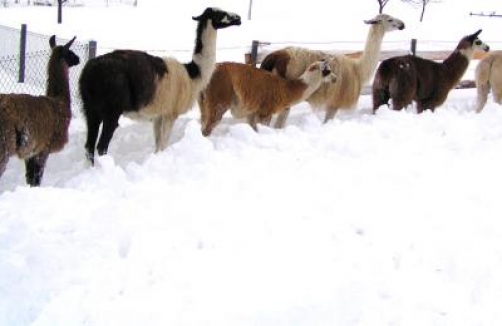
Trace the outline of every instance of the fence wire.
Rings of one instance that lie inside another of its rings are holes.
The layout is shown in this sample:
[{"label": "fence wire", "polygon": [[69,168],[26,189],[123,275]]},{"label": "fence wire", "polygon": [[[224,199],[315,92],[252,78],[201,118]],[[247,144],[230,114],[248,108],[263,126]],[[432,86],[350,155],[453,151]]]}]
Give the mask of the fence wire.
[{"label": "fence wire", "polygon": [[[12,28],[0,26],[0,38],[3,42],[0,46],[0,93],[23,93],[35,95],[40,95],[45,94],[47,79],[47,65],[51,52],[49,44],[49,36],[35,33],[27,32],[26,39],[26,54],[25,59],[24,82],[19,82],[20,70],[20,64],[21,30]],[[69,78],[72,97],[72,109],[73,113],[77,113],[82,104],[78,90],[78,80],[81,72],[85,64],[89,59],[89,44],[81,42],[77,39],[73,44],[71,49],[80,57],[80,64],[70,69],[70,74]],[[66,44],[69,40],[60,38],[56,38],[58,44]]]}]

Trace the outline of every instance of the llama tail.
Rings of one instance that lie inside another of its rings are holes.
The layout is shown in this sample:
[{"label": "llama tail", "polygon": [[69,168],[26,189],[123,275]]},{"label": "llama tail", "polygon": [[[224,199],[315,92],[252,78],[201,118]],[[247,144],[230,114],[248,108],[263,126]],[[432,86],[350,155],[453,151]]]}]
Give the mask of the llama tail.
[{"label": "llama tail", "polygon": [[487,59],[480,61],[476,68],[475,73],[475,78],[477,90],[477,98],[476,111],[477,113],[481,112],[485,105],[486,105],[487,99],[491,89],[490,79],[493,62],[494,58],[487,58]]},{"label": "llama tail", "polygon": [[413,94],[416,92],[419,96],[423,92],[417,83],[417,78],[415,65],[411,62],[407,56],[403,58],[398,58],[395,62],[396,71],[391,75],[389,82],[389,90],[390,98],[392,98],[392,106],[394,110],[400,110],[408,106],[412,102]]}]

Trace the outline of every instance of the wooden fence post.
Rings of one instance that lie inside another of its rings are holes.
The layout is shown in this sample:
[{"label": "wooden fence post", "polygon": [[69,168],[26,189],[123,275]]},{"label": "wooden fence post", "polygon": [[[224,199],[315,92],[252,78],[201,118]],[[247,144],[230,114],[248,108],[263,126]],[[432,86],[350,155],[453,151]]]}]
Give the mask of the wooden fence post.
[{"label": "wooden fence post", "polygon": [[26,53],[27,31],[27,26],[26,24],[22,24],[21,26],[20,41],[19,64],[18,81],[20,83],[24,83],[25,79],[26,57]]}]

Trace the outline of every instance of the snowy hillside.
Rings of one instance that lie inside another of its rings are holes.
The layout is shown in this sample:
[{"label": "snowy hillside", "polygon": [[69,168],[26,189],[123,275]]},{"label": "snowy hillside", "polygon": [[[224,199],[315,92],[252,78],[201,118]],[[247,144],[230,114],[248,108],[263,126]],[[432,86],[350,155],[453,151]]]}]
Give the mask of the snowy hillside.
[{"label": "snowy hillside", "polygon": [[[85,125],[79,115],[72,121],[70,142],[62,152],[50,156],[42,187],[34,190],[24,184],[24,164],[13,157],[0,182],[0,326],[215,325],[344,325],[425,325],[488,326],[502,324],[502,229],[500,195],[502,191],[502,108],[490,100],[482,114],[474,114],[475,89],[453,91],[444,105],[434,113],[415,114],[413,107],[401,113],[382,108],[374,115],[370,114],[371,98],[363,95],[356,110],[341,113],[329,124],[322,124],[323,112],[313,112],[306,103],[295,107],[285,129],[276,130],[262,126],[257,134],[248,125],[227,116],[208,139],[201,135],[197,107],[177,121],[169,149],[153,155],[152,125],[123,119],[110,145],[109,156],[101,157],[93,169],[84,160]],[[171,48],[158,47],[160,34],[139,33],[153,24],[142,17],[130,23],[135,11],[129,6],[67,8],[67,17],[80,17],[77,24],[57,27],[48,22],[55,10],[44,8],[0,8],[0,18],[13,26],[27,17],[44,32],[56,27],[61,34],[83,34],[111,47],[121,43],[130,47],[166,50],[191,49],[195,25],[183,17],[197,14],[200,4],[189,1],[163,11],[174,20],[162,20],[161,2],[137,8],[141,13],[149,12],[171,28],[161,37],[172,38]],[[255,20],[235,29],[222,31],[218,43],[223,57],[241,60],[248,40],[261,38],[281,6],[267,10],[265,3],[255,0]],[[497,40],[493,22],[480,19],[466,22],[466,31],[456,22],[439,36],[455,43],[462,36],[483,27],[487,43]],[[376,11],[374,7],[355,6],[348,8],[356,25]],[[351,39],[347,27],[340,37],[327,32],[321,36],[314,16],[311,31],[319,39]],[[225,1],[216,4],[246,15],[248,1]],[[417,12],[397,3],[393,9],[408,16],[401,19],[416,20]],[[362,44],[366,35],[364,26],[354,27],[354,39]],[[324,17],[327,1],[315,0],[310,4]],[[284,38],[300,37],[287,31],[297,21],[293,19],[281,32]],[[407,39],[416,29],[403,36],[394,31],[393,40]],[[174,22],[186,21],[178,36]],[[435,10],[452,9],[448,1]],[[269,32],[269,38],[279,38],[280,32]],[[291,10],[290,16],[297,19],[301,13]],[[188,53],[172,52],[183,57]]]}]

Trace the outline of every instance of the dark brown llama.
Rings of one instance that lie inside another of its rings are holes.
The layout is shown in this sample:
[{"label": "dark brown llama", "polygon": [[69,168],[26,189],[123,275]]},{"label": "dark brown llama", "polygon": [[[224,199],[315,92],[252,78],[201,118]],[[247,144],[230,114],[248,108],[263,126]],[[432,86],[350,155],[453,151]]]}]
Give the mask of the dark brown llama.
[{"label": "dark brown llama", "polygon": [[489,51],[489,47],[477,37],[482,32],[478,29],[476,33],[463,37],[458,44],[455,50],[442,62],[437,62],[410,55],[400,56],[387,59],[382,62],[376,72],[373,85],[373,112],[376,112],[381,105],[386,104],[392,99],[392,109],[401,110],[415,101],[417,105],[417,112],[420,113],[428,109],[432,110],[444,103],[450,91],[460,80],[467,68],[475,50]]},{"label": "dark brown llama", "polygon": [[49,43],[52,50],[49,60],[47,71],[48,75],[46,96],[35,96],[27,94],[0,94],[0,178],[5,170],[10,157],[16,155],[21,159],[25,160],[26,175],[26,182],[31,186],[40,186],[42,179],[45,165],[49,154],[60,151],[68,141],[68,128],[71,118],[71,99],[69,83],[69,67],[79,64],[79,58],[70,48],[76,38],[74,38],[65,45],[57,46],[55,36],[51,36]]}]

